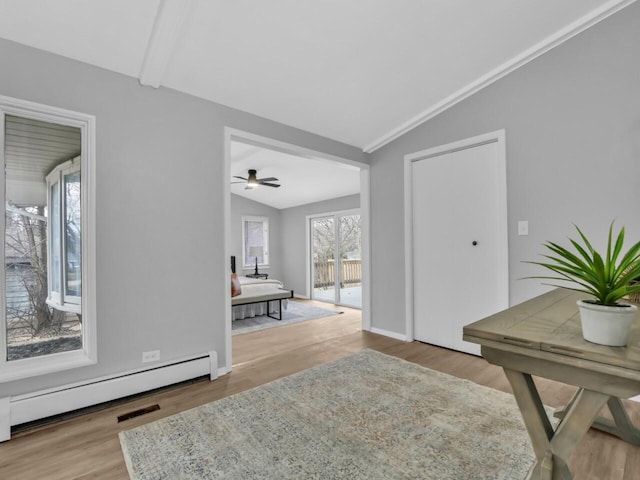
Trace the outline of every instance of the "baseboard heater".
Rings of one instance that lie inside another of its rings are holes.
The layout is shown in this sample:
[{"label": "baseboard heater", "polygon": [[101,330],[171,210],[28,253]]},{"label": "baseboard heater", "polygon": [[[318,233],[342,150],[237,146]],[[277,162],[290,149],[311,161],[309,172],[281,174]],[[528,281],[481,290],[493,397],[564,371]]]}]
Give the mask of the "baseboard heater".
[{"label": "baseboard heater", "polygon": [[220,373],[218,368],[216,351],[145,368],[68,385],[11,397],[0,398],[0,441],[10,440],[11,427],[84,408],[188,380],[207,375],[214,381]]}]

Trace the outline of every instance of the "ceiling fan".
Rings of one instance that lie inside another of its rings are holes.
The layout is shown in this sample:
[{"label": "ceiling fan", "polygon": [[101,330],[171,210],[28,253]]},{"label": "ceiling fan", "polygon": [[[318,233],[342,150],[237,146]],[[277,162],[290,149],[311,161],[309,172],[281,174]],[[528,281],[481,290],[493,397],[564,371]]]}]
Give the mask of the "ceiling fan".
[{"label": "ceiling fan", "polygon": [[278,179],[274,177],[270,177],[259,179],[256,177],[257,171],[254,169],[249,169],[248,172],[248,179],[240,176],[233,176],[244,181],[245,182],[230,182],[233,184],[242,183],[246,183],[245,189],[252,189],[257,186],[260,185],[277,188],[282,185],[271,183],[269,182],[278,181]]}]

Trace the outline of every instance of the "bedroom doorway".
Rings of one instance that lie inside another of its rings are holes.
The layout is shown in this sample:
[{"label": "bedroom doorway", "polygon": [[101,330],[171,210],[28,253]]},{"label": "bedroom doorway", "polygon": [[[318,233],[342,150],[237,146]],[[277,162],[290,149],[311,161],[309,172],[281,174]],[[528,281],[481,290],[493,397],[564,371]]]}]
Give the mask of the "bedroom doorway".
[{"label": "bedroom doorway", "polygon": [[362,253],[361,242],[362,224],[359,210],[308,217],[310,245],[311,299],[354,308],[362,309]]},{"label": "bedroom doorway", "polygon": [[[309,254],[308,225],[305,221],[305,216],[359,208],[361,231],[361,263],[360,308],[339,307],[356,315],[362,330],[371,331],[370,304],[370,226],[369,165],[364,163],[232,128],[225,127],[224,178],[229,180],[224,186],[225,233],[224,264],[228,266],[231,255],[241,256],[236,239],[240,237],[238,215],[257,215],[269,217],[269,265],[258,265],[260,274],[282,281],[285,289],[293,290],[295,299],[323,309],[321,302],[311,299]],[[232,298],[228,294],[225,299],[226,312],[224,366],[219,370],[225,373],[230,371],[235,359],[232,342]],[[321,193],[325,198],[304,199],[300,204],[288,204],[287,193],[296,193],[303,198],[315,191]],[[253,265],[241,265],[238,275],[254,274],[255,259]],[[255,188],[251,182],[254,177],[263,183]],[[347,184],[357,186],[356,191],[349,191]],[[224,272],[225,282],[229,286],[229,274]],[[325,310],[338,309],[325,304]]]}]

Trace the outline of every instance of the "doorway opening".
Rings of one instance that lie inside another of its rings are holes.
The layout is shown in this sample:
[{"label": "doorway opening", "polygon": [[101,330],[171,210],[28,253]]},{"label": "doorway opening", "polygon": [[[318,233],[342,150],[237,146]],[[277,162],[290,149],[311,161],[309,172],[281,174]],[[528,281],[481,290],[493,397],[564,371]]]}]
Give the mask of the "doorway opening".
[{"label": "doorway opening", "polygon": [[[259,280],[280,280],[286,290],[293,290],[295,296],[290,302],[306,303],[317,308],[325,307],[334,308],[314,300],[310,280],[308,215],[317,215],[322,212],[360,209],[358,219],[361,240],[357,246],[359,261],[358,309],[354,310],[360,318],[361,329],[370,330],[368,282],[369,256],[369,165],[230,128],[225,131],[225,165],[224,178],[230,180],[225,183],[225,265],[229,265],[229,256],[238,258],[238,274],[251,278],[260,276]],[[268,263],[263,256],[249,254],[250,264],[246,261],[242,249],[241,217],[249,215],[268,218]],[[230,296],[226,296],[227,319],[225,323],[226,335],[225,370],[230,371],[232,364],[232,319],[235,315]],[[297,204],[287,204],[284,192],[297,189],[299,195],[309,195],[316,186],[326,197],[305,198]],[[356,191],[338,189],[342,175],[351,178],[356,185]],[[303,170],[299,179],[289,175],[295,170]],[[225,272],[225,283],[229,283],[228,272]],[[356,248],[352,248],[351,256],[356,255]]]}]

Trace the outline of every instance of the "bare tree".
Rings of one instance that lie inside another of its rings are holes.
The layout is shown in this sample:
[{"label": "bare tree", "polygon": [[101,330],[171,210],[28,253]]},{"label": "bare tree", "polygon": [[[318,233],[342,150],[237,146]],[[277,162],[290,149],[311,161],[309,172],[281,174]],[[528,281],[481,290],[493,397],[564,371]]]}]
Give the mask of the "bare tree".
[{"label": "bare tree", "polygon": [[46,302],[48,293],[46,230],[46,222],[44,218],[44,206],[37,206],[24,209],[24,214],[17,213],[16,209],[6,212],[5,245],[7,259],[11,258],[14,263],[14,267],[28,262],[30,269],[14,268],[19,281],[28,294],[28,308],[11,312],[20,326],[26,327],[35,335],[50,329],[58,330],[62,325],[65,319],[65,313],[51,308]]},{"label": "bare tree", "polygon": [[[315,219],[313,225],[314,257],[315,261],[325,261],[334,258],[336,234],[335,222],[333,217]],[[361,252],[361,220],[360,215],[347,215],[340,217],[340,258],[346,258],[347,255]]]},{"label": "bare tree", "polygon": [[[314,282],[315,287],[326,287],[335,285],[335,268],[336,228],[335,217],[314,218],[312,231],[313,239]],[[361,215],[346,215],[339,217],[339,249],[340,269],[347,259],[359,259],[361,250]],[[341,276],[350,278],[342,278],[341,287],[345,281],[352,283],[360,282],[360,268],[356,267],[349,270],[343,270]]]},{"label": "bare tree", "polygon": [[313,225],[313,250],[314,260],[317,262],[324,262],[334,258],[335,238],[335,227],[333,217],[327,218],[319,218],[314,220]]},{"label": "bare tree", "polygon": [[355,254],[359,255],[361,251],[361,219],[360,215],[350,215],[346,216],[340,217],[340,256],[344,259],[350,254]]}]

